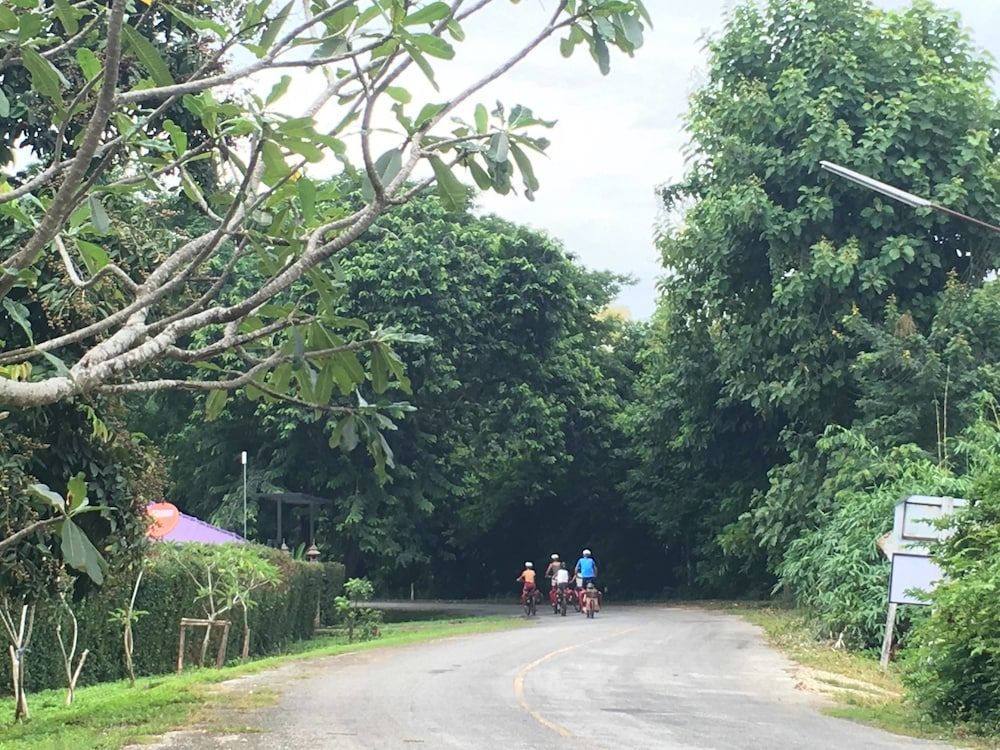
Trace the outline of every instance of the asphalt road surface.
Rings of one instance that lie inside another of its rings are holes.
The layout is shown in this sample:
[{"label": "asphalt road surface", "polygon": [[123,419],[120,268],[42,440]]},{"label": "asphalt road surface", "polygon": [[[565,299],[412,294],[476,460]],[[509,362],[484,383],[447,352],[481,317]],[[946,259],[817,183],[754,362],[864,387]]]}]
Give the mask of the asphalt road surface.
[{"label": "asphalt road surface", "polygon": [[249,731],[175,739],[174,747],[268,749],[297,748],[456,748],[719,749],[807,748],[817,750],[930,748],[944,746],[896,736],[821,714],[819,698],[796,688],[789,661],[761,642],[759,631],[736,617],[694,609],[653,607],[608,607],[592,621],[571,612],[565,619],[543,609],[531,626],[516,630],[441,640],[413,646],[372,651],[318,660],[270,684],[265,674],[243,680],[240,691],[271,686],[282,694],[276,705],[239,716]]}]

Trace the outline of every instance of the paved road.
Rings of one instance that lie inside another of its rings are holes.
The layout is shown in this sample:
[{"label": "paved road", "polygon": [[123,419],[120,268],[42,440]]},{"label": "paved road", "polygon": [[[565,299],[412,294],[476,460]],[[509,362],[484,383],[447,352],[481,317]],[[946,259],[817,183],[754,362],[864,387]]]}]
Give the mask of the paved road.
[{"label": "paved road", "polygon": [[[608,608],[590,622],[578,614],[562,618],[544,612],[530,628],[444,640],[410,647],[373,651],[316,661],[305,675],[285,678],[279,704],[239,718],[260,731],[181,742],[181,747],[217,747],[277,750],[284,748],[495,748],[500,749],[543,748],[711,750],[780,748],[901,750],[942,746],[894,736],[820,714],[816,697],[796,689],[788,661],[762,644],[757,630],[732,616],[692,609],[650,607]],[[268,684],[262,674],[241,687],[248,690],[255,680]]]}]

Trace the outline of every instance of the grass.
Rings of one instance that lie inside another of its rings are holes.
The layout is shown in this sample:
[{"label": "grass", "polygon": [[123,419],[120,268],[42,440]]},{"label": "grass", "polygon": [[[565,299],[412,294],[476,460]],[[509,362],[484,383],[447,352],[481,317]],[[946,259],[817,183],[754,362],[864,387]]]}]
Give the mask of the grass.
[{"label": "grass", "polygon": [[837,704],[823,711],[829,715],[866,724],[900,735],[931,739],[969,747],[997,750],[1000,746],[1000,738],[988,738],[970,735],[958,728],[929,722],[908,700],[898,674],[892,667],[886,671],[882,670],[876,658],[869,654],[833,648],[830,644],[815,640],[808,622],[801,614],[791,609],[742,604],[726,606],[727,610],[762,628],[769,642],[803,667],[803,682],[813,682],[818,691],[830,696]]},{"label": "grass", "polygon": [[[275,667],[292,661],[417,643],[442,638],[509,629],[524,624],[512,618],[480,617],[424,622],[412,622],[384,625],[380,639],[348,645],[344,636],[329,636],[297,644],[288,653],[215,669],[202,669],[175,675],[141,678],[132,689],[123,681],[78,688],[74,706],[66,707],[64,690],[51,690],[29,695],[30,721],[23,724],[9,723],[13,713],[13,700],[0,698],[0,750],[115,750],[129,743],[145,741],[169,731],[189,725],[205,715],[207,709],[222,698],[213,693],[212,686],[220,682]],[[272,690],[247,698],[246,708],[260,707],[278,699]],[[234,696],[228,695],[225,700],[231,707]]]}]

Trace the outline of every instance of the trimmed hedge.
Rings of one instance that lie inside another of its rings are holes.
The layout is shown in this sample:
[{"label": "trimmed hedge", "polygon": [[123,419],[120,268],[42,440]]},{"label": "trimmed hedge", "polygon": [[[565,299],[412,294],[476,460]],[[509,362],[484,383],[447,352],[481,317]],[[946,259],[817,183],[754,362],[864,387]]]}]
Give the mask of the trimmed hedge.
[{"label": "trimmed hedge", "polygon": [[[316,564],[296,561],[278,550],[253,544],[252,549],[280,569],[281,583],[255,592],[257,605],[248,613],[251,632],[250,656],[275,654],[293,642],[312,637],[318,602],[324,620],[333,609],[333,598],[343,589],[344,569],[340,563]],[[148,612],[134,624],[134,663],[137,676],[174,672],[177,656],[179,620],[183,617],[205,617],[201,605],[196,602],[197,585],[178,563],[152,547],[134,608]],[[128,606],[133,580],[106,583],[100,590],[73,606],[80,628],[78,651],[91,650],[81,674],[80,685],[126,678],[122,641],[122,626],[111,619],[111,611]],[[56,606],[39,606],[26,663],[26,688],[30,691],[65,686],[66,680],[55,628],[58,612]],[[223,616],[232,622],[227,652],[230,659],[239,657],[242,641],[242,613],[236,610]],[[0,691],[9,692],[10,666],[8,657],[0,660]],[[200,643],[201,635],[190,629],[188,640]],[[191,648],[185,659],[194,657],[195,648]],[[188,544],[179,548],[182,559]],[[68,622],[64,626],[64,637],[68,637]],[[209,654],[215,654],[214,642]]]}]

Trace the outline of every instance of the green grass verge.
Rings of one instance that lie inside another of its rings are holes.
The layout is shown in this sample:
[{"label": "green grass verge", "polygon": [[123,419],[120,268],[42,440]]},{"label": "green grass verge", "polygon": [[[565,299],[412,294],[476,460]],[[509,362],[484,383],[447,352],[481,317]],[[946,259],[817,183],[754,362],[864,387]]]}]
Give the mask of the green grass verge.
[{"label": "green grass verge", "polygon": [[[297,644],[288,653],[216,669],[200,669],[182,674],[141,678],[133,689],[124,681],[78,688],[74,705],[65,707],[65,690],[51,690],[29,695],[30,722],[12,725],[13,700],[0,698],[0,750],[114,750],[132,742],[139,742],[190,724],[219,697],[213,694],[211,685],[297,660],[411,644],[442,638],[505,630],[523,625],[522,621],[505,617],[482,617],[425,622],[412,622],[384,625],[381,639],[348,645],[343,636],[328,636]],[[263,695],[255,695],[247,709],[274,700],[276,695],[265,691]],[[233,695],[225,696],[226,705],[232,705]]]},{"label": "green grass verge", "polygon": [[931,723],[907,700],[905,690],[895,669],[882,670],[876,658],[870,654],[833,648],[830,644],[815,640],[807,619],[800,613],[791,609],[740,603],[728,605],[725,609],[762,628],[771,644],[808,669],[805,674],[825,693],[836,701],[837,705],[823,710],[829,715],[870,725],[896,734],[935,740],[968,747],[1000,749],[1000,738],[987,738],[971,735],[958,728]]}]

